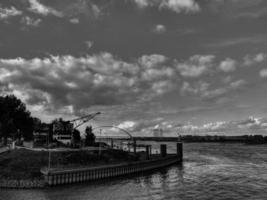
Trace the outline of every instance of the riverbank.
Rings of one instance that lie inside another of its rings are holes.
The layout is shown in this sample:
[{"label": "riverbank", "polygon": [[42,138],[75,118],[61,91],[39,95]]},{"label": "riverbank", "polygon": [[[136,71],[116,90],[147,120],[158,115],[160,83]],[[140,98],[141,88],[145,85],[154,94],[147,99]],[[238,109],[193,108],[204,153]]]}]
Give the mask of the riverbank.
[{"label": "riverbank", "polygon": [[[47,151],[34,151],[26,149],[15,149],[1,154],[0,161],[0,178],[7,178],[26,179],[39,178],[41,174],[40,173],[40,167],[48,166],[48,162],[49,154]],[[100,165],[109,163],[113,164],[121,162],[134,161],[141,159],[134,155],[124,151],[120,150],[108,149],[110,150],[103,150],[100,155],[98,151],[91,151],[83,150],[72,152],[55,152],[51,153],[51,161],[50,163],[51,167],[75,167],[75,166],[79,167]]]},{"label": "riverbank", "polygon": [[[152,170],[158,169],[176,163],[182,162],[183,153],[182,152],[182,144],[177,142],[177,154],[167,154],[165,144],[161,144],[161,148],[160,154],[154,155],[149,154],[149,148],[144,152],[132,153],[121,150],[113,149],[107,149],[101,152],[97,151],[61,152],[53,152],[53,157],[50,152],[34,151],[23,149],[18,149],[3,153],[0,158],[0,187],[5,188],[40,188],[46,185],[57,185],[102,179],[103,178],[107,178]],[[48,157],[50,161],[48,164]]]},{"label": "riverbank", "polygon": [[135,137],[136,140],[143,141],[167,142],[174,142],[181,141],[184,143],[235,143],[254,144],[267,144],[267,136],[259,135],[239,135],[235,136],[219,135],[181,135],[179,139],[176,137]]},{"label": "riverbank", "polygon": [[[0,157],[0,187],[9,188],[39,188],[44,186],[44,179],[42,174],[40,171],[41,168],[48,166],[49,152],[45,151],[36,151],[25,149],[16,149],[11,151],[3,152]],[[65,151],[55,152],[51,153],[50,162],[50,166],[53,168],[65,169],[72,168],[77,168],[90,167],[128,162],[136,161],[143,158],[140,157],[121,150],[110,149],[106,150],[102,150],[100,155],[99,151],[95,151],[81,150],[72,152],[68,151],[64,152]]]}]

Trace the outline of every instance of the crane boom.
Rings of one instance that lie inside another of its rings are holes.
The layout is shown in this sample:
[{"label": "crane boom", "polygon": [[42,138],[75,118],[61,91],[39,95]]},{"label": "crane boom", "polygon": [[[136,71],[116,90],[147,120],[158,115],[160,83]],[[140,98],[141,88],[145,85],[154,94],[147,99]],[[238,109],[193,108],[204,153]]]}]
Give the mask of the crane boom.
[{"label": "crane boom", "polygon": [[88,121],[92,119],[96,116],[100,114],[101,114],[101,112],[98,112],[90,114],[77,118],[76,118],[72,120],[71,120],[67,122],[74,123],[74,128],[77,128]]}]

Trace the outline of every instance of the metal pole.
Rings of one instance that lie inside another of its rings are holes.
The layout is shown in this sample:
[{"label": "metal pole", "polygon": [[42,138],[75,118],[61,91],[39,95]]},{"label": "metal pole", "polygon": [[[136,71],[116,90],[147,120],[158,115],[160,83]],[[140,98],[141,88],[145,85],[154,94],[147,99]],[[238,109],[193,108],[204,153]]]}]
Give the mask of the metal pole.
[{"label": "metal pole", "polygon": [[47,139],[48,151],[49,155],[48,156],[48,170],[50,170],[51,166],[51,153],[49,145],[49,133],[46,135],[48,135]]},{"label": "metal pole", "polygon": [[51,164],[51,152],[49,148],[49,154],[48,167],[49,171],[50,170]]},{"label": "metal pole", "polygon": [[101,139],[101,135],[102,129],[100,129],[100,133],[99,142],[99,156],[101,153],[101,144],[100,143]]}]

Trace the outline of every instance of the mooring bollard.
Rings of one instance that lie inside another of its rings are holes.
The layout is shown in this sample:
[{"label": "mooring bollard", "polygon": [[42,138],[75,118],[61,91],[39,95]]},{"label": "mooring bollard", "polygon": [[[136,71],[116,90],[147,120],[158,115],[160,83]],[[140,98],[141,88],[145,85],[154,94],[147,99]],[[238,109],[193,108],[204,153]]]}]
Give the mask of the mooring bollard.
[{"label": "mooring bollard", "polygon": [[183,161],[183,143],[179,142],[178,144],[177,142],[177,155],[180,161]]},{"label": "mooring bollard", "polygon": [[160,147],[160,151],[161,157],[166,157],[167,151],[167,145],[165,144],[161,144]]}]

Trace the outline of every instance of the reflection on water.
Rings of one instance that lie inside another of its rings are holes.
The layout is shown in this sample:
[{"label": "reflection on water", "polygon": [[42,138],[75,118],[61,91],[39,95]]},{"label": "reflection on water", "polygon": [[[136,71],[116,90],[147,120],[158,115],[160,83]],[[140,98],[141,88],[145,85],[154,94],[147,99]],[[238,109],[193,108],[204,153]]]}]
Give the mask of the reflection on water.
[{"label": "reflection on water", "polygon": [[[139,176],[132,176],[106,181],[50,188],[42,190],[0,190],[0,199],[6,200],[9,199],[13,200],[26,199],[57,200],[62,199],[67,200],[72,199],[85,200],[113,200],[132,199],[137,200],[182,199],[213,199],[217,200],[224,199],[249,199],[264,200],[267,196],[267,146],[262,145],[256,146],[251,146],[239,144],[206,144],[185,144],[184,153],[185,157],[183,165],[178,166],[174,166],[154,172],[143,174]],[[175,151],[175,145],[173,145],[170,151]],[[158,143],[153,143],[154,147],[158,147]]]}]

